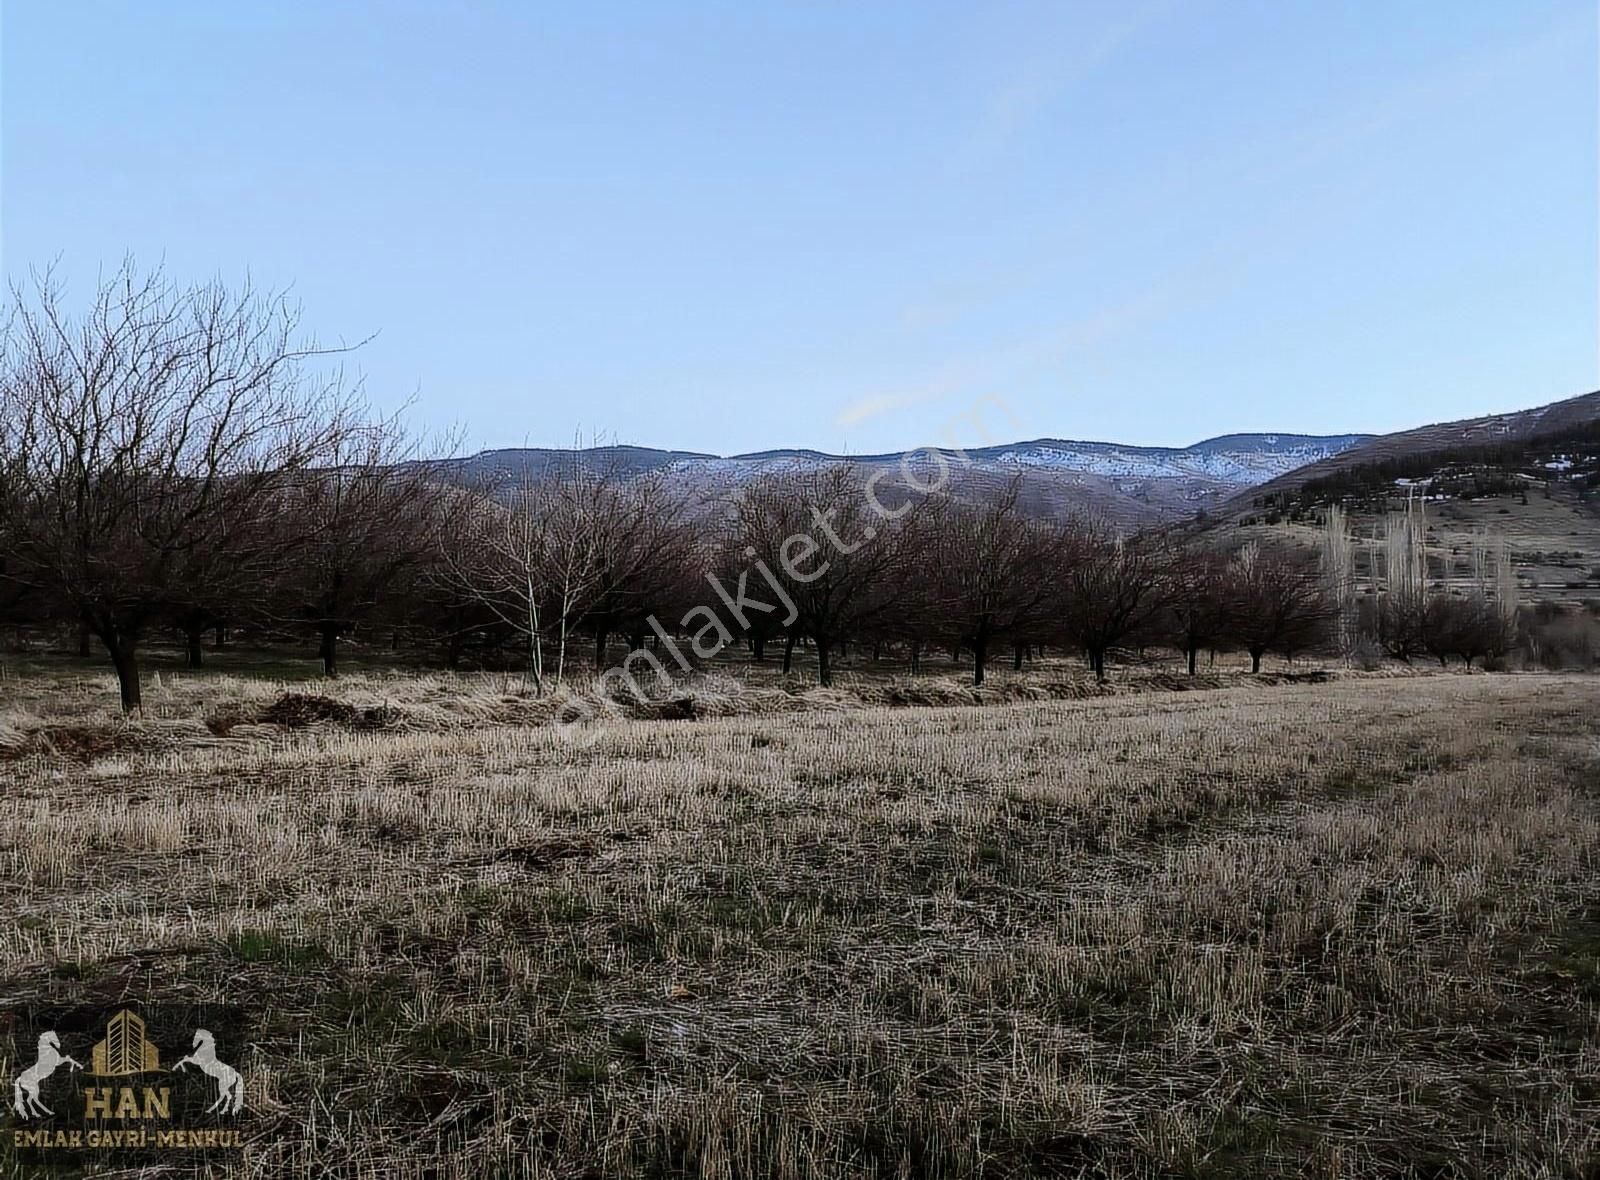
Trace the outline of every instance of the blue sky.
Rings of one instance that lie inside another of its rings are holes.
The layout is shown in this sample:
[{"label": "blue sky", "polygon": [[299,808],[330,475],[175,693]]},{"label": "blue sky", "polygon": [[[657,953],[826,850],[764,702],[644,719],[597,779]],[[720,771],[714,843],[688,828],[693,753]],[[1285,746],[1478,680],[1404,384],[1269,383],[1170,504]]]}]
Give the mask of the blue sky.
[{"label": "blue sky", "polygon": [[[7,0],[0,25],[0,261],[11,278],[56,258],[75,292],[128,252],[186,279],[220,275],[293,286],[323,340],[375,336],[357,360],[375,404],[413,403],[422,426],[464,425],[466,445],[566,445],[576,435],[724,453],[788,445],[865,453],[946,440],[947,424],[981,402],[994,441],[1049,436],[1179,445],[1231,430],[1375,431],[1535,404],[1597,388],[1597,20],[1594,2],[1128,0],[1112,4],[519,4],[71,3]],[[983,442],[969,426],[950,441]]]}]

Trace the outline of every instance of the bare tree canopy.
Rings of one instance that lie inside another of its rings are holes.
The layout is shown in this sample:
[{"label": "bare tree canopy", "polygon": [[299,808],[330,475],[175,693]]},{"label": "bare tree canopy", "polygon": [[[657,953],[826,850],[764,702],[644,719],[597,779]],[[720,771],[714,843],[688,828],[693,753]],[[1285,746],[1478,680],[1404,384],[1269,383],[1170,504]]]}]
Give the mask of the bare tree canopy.
[{"label": "bare tree canopy", "polygon": [[0,454],[4,454],[8,559],[2,577],[27,584],[70,610],[105,645],[117,671],[124,708],[140,704],[137,654],[140,640],[155,620],[220,596],[260,569],[267,559],[261,516],[288,479],[318,461],[347,424],[350,410],[338,380],[310,382],[304,362],[330,352],[300,339],[298,310],[281,294],[213,283],[183,288],[157,270],[143,275],[129,261],[101,284],[81,314],[70,312],[62,287],[48,271],[11,292],[13,306],[0,360]]},{"label": "bare tree canopy", "polygon": [[586,619],[603,647],[606,630],[621,623],[634,624],[654,599],[667,593],[675,578],[673,571],[690,550],[691,538],[683,523],[683,499],[669,493],[663,481],[649,474],[626,479],[615,467],[589,465],[576,456],[537,475],[524,472],[512,478],[491,478],[475,489],[475,507],[445,539],[440,551],[441,577],[461,594],[489,610],[525,644],[527,669],[537,691],[544,691],[548,675],[545,659],[547,645],[554,647],[554,683],[565,682],[571,639]]},{"label": "bare tree canopy", "polygon": [[819,683],[832,683],[832,657],[839,644],[864,633],[897,611],[897,587],[902,579],[918,575],[906,542],[913,532],[907,524],[932,501],[912,497],[896,508],[894,518],[874,510],[861,473],[848,464],[836,464],[765,478],[748,487],[735,506],[735,541],[742,555],[782,587],[796,612],[790,633],[808,636],[816,646]]},{"label": "bare tree canopy", "polygon": [[972,506],[938,501],[930,515],[932,547],[921,573],[930,588],[921,601],[945,632],[973,652],[973,684],[983,685],[989,653],[994,642],[1022,637],[1047,620],[1055,587],[1046,572],[1057,539],[1043,521],[1026,517],[1018,503],[1022,482],[1018,475],[987,502]]},{"label": "bare tree canopy", "polygon": [[1097,678],[1105,680],[1107,655],[1115,645],[1148,637],[1159,625],[1173,597],[1169,553],[1159,537],[1124,538],[1106,522],[1091,518],[1071,520],[1064,530],[1057,557],[1062,606],[1062,625],[1066,635],[1084,651]]},{"label": "bare tree canopy", "polygon": [[1051,519],[1027,499],[1022,476],[957,497],[911,463],[886,504],[874,486],[882,470],[841,462],[801,464],[756,479],[728,498],[721,525],[695,513],[705,506],[681,480],[575,450],[462,487],[396,416],[373,422],[336,372],[321,371],[330,350],[302,338],[297,308],[280,293],[208,283],[186,287],[128,262],[76,307],[49,271],[15,288],[0,343],[0,620],[17,629],[72,628],[83,648],[96,636],[110,655],[126,710],[140,705],[140,646],[154,629],[177,628],[192,667],[202,661],[202,632],[233,623],[273,638],[287,628],[315,634],[324,674],[336,674],[342,645],[380,627],[395,646],[410,632],[441,641],[453,666],[466,642],[516,647],[538,692],[569,677],[575,638],[592,642],[594,670],[606,674],[609,639],[627,636],[625,667],[646,661],[645,634],[691,674],[740,643],[760,662],[770,641],[783,639],[785,673],[796,642],[811,644],[824,685],[853,645],[904,647],[916,674],[925,643],[972,655],[972,681],[984,684],[995,643],[1009,643],[1019,671],[1026,652],[1044,643],[1078,649],[1100,680],[1128,648],[1177,647],[1194,675],[1201,648],[1287,656],[1327,645],[1348,656],[1361,632],[1394,657],[1476,660],[1504,651],[1517,634],[1516,576],[1502,541],[1474,543],[1472,585],[1451,590],[1449,556],[1430,551],[1420,502],[1388,520],[1368,554],[1369,600],[1357,610],[1354,538],[1343,515],[1331,509],[1320,556],[1285,545],[1239,544],[1210,529],[1182,547],[1171,530],[1126,534],[1102,518]]},{"label": "bare tree canopy", "polygon": [[433,560],[459,494],[442,482],[428,464],[416,462],[421,443],[409,435],[397,414],[384,420],[352,425],[330,441],[325,457],[316,468],[296,471],[276,495],[272,530],[282,557],[269,597],[271,617],[315,632],[324,675],[337,675],[339,639],[363,622],[386,622],[393,628],[407,619],[409,601],[417,596],[416,584]]},{"label": "bare tree canopy", "polygon": [[1242,547],[1230,567],[1229,582],[1235,616],[1232,630],[1241,646],[1251,655],[1252,671],[1259,671],[1261,658],[1267,651],[1276,651],[1288,657],[1317,648],[1329,640],[1338,609],[1314,556],[1282,547],[1264,548],[1253,543]]}]

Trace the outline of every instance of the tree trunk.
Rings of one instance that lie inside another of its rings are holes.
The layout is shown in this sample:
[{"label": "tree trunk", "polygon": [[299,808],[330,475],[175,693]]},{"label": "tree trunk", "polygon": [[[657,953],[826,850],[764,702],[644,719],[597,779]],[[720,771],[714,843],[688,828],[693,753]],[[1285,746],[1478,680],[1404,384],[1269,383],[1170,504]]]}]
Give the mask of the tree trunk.
[{"label": "tree trunk", "polygon": [[1188,675],[1193,676],[1197,675],[1197,666],[1198,646],[1194,644],[1190,644],[1187,649],[1187,667]]},{"label": "tree trunk", "polygon": [[973,656],[973,677],[972,682],[974,686],[981,686],[984,682],[986,668],[988,637],[979,636],[971,645]]},{"label": "tree trunk", "polygon": [[542,638],[536,633],[529,637],[529,645],[527,671],[533,683],[536,696],[543,696],[544,688]]},{"label": "tree trunk", "polygon": [[1013,670],[1018,671],[1022,670],[1024,661],[1024,646],[1020,644],[1014,645],[1013,660]]},{"label": "tree trunk", "polygon": [[916,640],[912,640],[910,644],[910,669],[913,674],[920,673],[920,642]]},{"label": "tree trunk", "polygon": [[783,673],[788,674],[792,668],[792,659],[795,642],[795,638],[792,633],[786,636],[783,656],[782,669]]},{"label": "tree trunk", "polygon": [[872,657],[873,662],[878,662],[881,658],[881,641],[875,640],[872,647]]},{"label": "tree trunk", "polygon": [[338,653],[337,649],[339,629],[336,624],[325,623],[320,626],[319,656],[322,662],[323,676],[331,678],[338,677]]},{"label": "tree trunk", "polygon": [[608,633],[604,628],[597,628],[595,638],[594,661],[595,670],[599,671],[605,668],[607,651]]},{"label": "tree trunk", "polygon": [[766,639],[764,635],[756,634],[751,636],[752,650],[752,657],[754,662],[763,662],[765,658],[765,651]]},{"label": "tree trunk", "polygon": [[185,627],[186,649],[186,666],[190,668],[198,668],[203,666],[203,649],[202,644],[203,628],[199,626]]},{"label": "tree trunk", "polygon": [[822,686],[829,686],[832,682],[832,675],[830,659],[830,641],[823,637],[815,637],[818,667],[818,683]]},{"label": "tree trunk", "polygon": [[91,629],[84,624],[79,626],[78,637],[78,656],[86,658],[91,655]]},{"label": "tree trunk", "polygon": [[1250,652],[1252,663],[1251,673],[1259,673],[1262,656],[1264,653],[1264,649],[1252,648]]},{"label": "tree trunk", "polygon": [[226,647],[227,639],[227,633],[225,625],[218,623],[215,628],[214,641],[214,649],[221,650]]},{"label": "tree trunk", "polygon": [[126,714],[142,707],[141,689],[135,638],[117,635],[106,643],[118,678],[121,706]]},{"label": "tree trunk", "polygon": [[1097,680],[1102,682],[1106,679],[1105,668],[1105,652],[1103,648],[1091,648],[1089,652],[1089,659],[1092,670]]}]

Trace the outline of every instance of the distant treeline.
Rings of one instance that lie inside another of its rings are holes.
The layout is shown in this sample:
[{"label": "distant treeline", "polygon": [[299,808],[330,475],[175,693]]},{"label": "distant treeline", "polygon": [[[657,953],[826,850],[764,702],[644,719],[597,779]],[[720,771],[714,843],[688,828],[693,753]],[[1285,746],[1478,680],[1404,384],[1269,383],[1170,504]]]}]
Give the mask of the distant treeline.
[{"label": "distant treeline", "polygon": [[1185,546],[1160,533],[1127,536],[1099,518],[1041,519],[1023,503],[1021,478],[974,498],[954,498],[945,483],[960,457],[939,452],[868,477],[847,463],[778,472],[710,499],[703,512],[662,475],[587,465],[574,453],[538,472],[490,471],[471,481],[447,476],[396,418],[378,419],[328,368],[329,351],[303,340],[294,306],[278,294],[207,284],[191,288],[127,267],[103,283],[84,312],[72,313],[48,274],[15,296],[0,336],[0,624],[15,636],[76,634],[83,656],[99,644],[116,672],[125,709],[141,707],[140,653],[157,635],[182,636],[190,666],[204,662],[205,636],[313,639],[326,675],[335,675],[346,640],[426,643],[451,667],[469,658],[521,660],[535,686],[562,685],[592,656],[593,674],[611,673],[610,640],[626,640],[622,679],[647,691],[733,647],[759,661],[777,646],[787,672],[797,642],[813,652],[822,684],[849,646],[900,650],[916,672],[926,651],[964,652],[979,684],[990,656],[1008,648],[1015,667],[1041,646],[1078,651],[1101,678],[1113,653],[1157,645],[1201,649],[1294,655],[1326,644],[1332,611],[1314,556],[1281,547],[1224,547],[1214,534]]},{"label": "distant treeline", "polygon": [[[1042,519],[1023,502],[1021,477],[972,499],[948,494],[954,456],[937,451],[868,476],[845,462],[772,473],[699,508],[660,474],[591,467],[572,454],[538,472],[496,471],[453,483],[396,418],[373,419],[361,399],[314,363],[330,353],[302,340],[294,306],[277,294],[182,286],[126,268],[103,283],[86,312],[70,315],[48,274],[16,297],[0,337],[0,626],[17,636],[75,634],[86,657],[98,642],[116,672],[125,709],[141,707],[140,652],[158,635],[182,636],[190,666],[203,663],[205,634],[314,641],[326,675],[336,675],[345,641],[427,644],[448,667],[471,659],[520,661],[536,687],[561,686],[586,665],[604,682],[645,693],[733,647],[760,661],[779,648],[787,672],[797,643],[813,652],[821,684],[848,648],[900,652],[916,673],[926,652],[962,653],[980,685],[989,659],[1008,649],[1015,668],[1041,647],[1080,653],[1102,679],[1112,658],[1154,646],[1182,651],[1192,674],[1200,651],[1244,651],[1258,670],[1263,656],[1348,648],[1355,640],[1348,560],[1333,575],[1315,555],[1284,544],[1243,544],[1216,530],[1185,538],[1163,529],[1127,536],[1107,521],[1086,517]],[[1457,597],[1389,592],[1359,631],[1390,656],[1477,659],[1499,655],[1511,640],[1510,595]],[[1503,459],[1600,443],[1592,427],[1493,451]],[[1348,555],[1349,543],[1331,508],[1328,552]],[[1422,473],[1438,460],[1409,459],[1383,471]],[[628,654],[613,666],[611,640],[626,640]]]}]

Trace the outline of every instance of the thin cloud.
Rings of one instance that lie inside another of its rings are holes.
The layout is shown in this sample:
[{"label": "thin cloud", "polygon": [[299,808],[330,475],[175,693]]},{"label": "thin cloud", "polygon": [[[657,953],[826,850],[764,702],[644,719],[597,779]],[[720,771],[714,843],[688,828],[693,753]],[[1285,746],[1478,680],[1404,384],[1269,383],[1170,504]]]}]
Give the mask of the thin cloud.
[{"label": "thin cloud", "polygon": [[1004,387],[1028,372],[1060,362],[1073,351],[1090,348],[1103,340],[1129,332],[1169,311],[1181,293],[1176,283],[1162,282],[1134,298],[1091,315],[1062,321],[988,349],[948,362],[921,380],[896,390],[872,393],[847,405],[835,416],[835,424],[844,429],[895,412],[957,398],[966,398]]},{"label": "thin cloud", "polygon": [[991,93],[977,125],[959,155],[969,170],[1000,152],[1034,120],[1073,87],[1089,77],[1154,20],[1171,9],[1175,0],[1155,0],[1133,9],[1086,42],[1074,39],[1070,46],[1062,46],[1060,36],[1036,39],[1007,73],[1009,81]]},{"label": "thin cloud", "polygon": [[[1071,355],[1138,332],[1187,307],[1202,303],[1239,282],[1251,263],[1290,250],[1307,225],[1326,224],[1375,191],[1372,179],[1344,176],[1300,195],[1279,200],[1245,231],[1222,236],[1192,252],[1188,260],[1151,277],[1140,293],[1098,312],[1045,326],[944,364],[908,392],[862,399],[856,422],[909,404],[967,395],[981,389],[998,388],[1029,373],[1062,365]],[[1560,20],[1533,36],[1491,54],[1473,54],[1420,73],[1386,93],[1375,96],[1287,143],[1254,146],[1248,166],[1239,167],[1238,186],[1254,189],[1305,172],[1317,164],[1360,145],[1393,126],[1540,67],[1542,55],[1567,43],[1591,18]],[[952,319],[988,300],[984,284],[976,283],[945,300],[916,305],[902,312],[902,327]],[[1068,72],[1053,91],[1034,80],[1022,82],[998,104],[1006,118],[997,123],[1014,129],[1068,83]],[[1108,33],[1092,47],[1085,60],[1102,60],[1168,4],[1155,4]],[[1003,290],[1006,277],[1020,282],[1026,272],[1018,271],[989,284]]]},{"label": "thin cloud", "polygon": [[835,425],[846,428],[901,410],[906,409],[929,400],[928,392],[914,393],[880,393],[861,398],[842,409],[835,417]]}]

